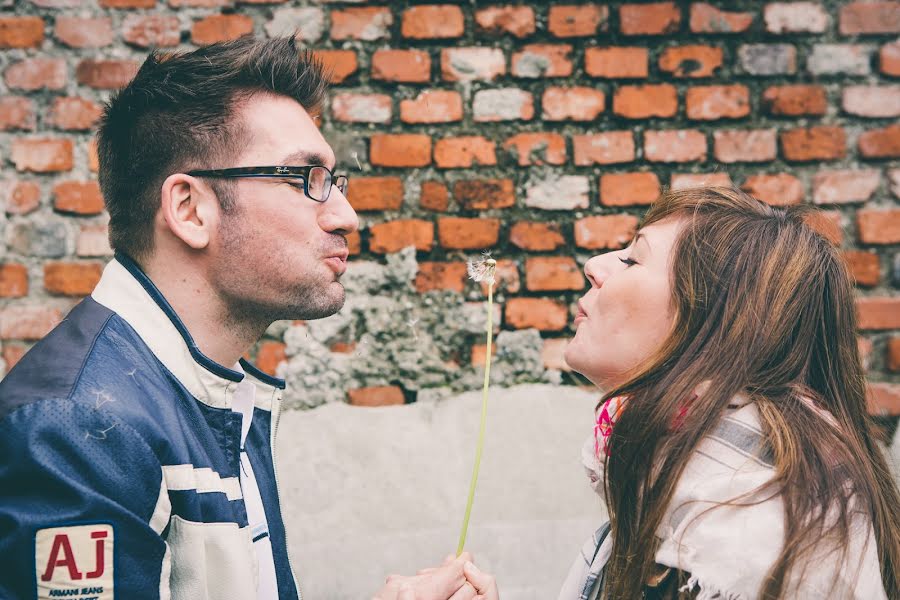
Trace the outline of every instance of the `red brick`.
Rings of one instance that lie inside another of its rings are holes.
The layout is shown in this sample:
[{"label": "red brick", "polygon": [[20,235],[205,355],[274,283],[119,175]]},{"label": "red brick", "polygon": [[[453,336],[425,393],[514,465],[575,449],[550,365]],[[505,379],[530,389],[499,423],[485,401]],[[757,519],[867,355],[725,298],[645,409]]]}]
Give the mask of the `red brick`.
[{"label": "red brick", "polygon": [[843,128],[834,126],[819,126],[807,128],[799,128],[781,132],[780,136],[783,156],[787,161],[835,160],[842,158],[846,155],[846,134]]},{"label": "red brick", "polygon": [[506,140],[503,147],[513,154],[519,166],[540,165],[548,164],[553,165],[560,165],[565,164],[567,156],[565,139],[562,135],[554,133],[527,132],[516,135]]},{"label": "red brick", "polygon": [[865,131],[858,137],[858,148],[861,155],[867,158],[889,158],[900,157],[900,125],[894,124],[881,129]]},{"label": "red brick", "polygon": [[44,263],[44,286],[48,293],[71,296],[84,296],[90,294],[100,279],[103,266],[99,263],[86,263],[58,262],[57,261]]},{"label": "red brick", "polygon": [[882,46],[879,52],[879,68],[882,74],[896,77],[900,76],[900,41],[895,41]]},{"label": "red brick", "polygon": [[681,12],[675,2],[662,2],[646,4],[623,4],[619,10],[620,30],[625,35],[658,35],[674,33],[680,29]]},{"label": "red brick", "polygon": [[864,371],[869,371],[871,360],[871,355],[874,348],[871,340],[862,336],[857,336],[857,345]]},{"label": "red brick", "polygon": [[864,117],[879,118],[896,117],[900,116],[900,85],[879,86],[862,85],[845,87],[842,93],[842,106],[845,112],[850,114]]},{"label": "red brick", "polygon": [[628,245],[636,233],[639,221],[637,217],[629,215],[611,215],[607,216],[589,216],[576,220],[574,226],[574,233],[576,246],[592,250],[605,249],[621,249]]},{"label": "red brick", "polygon": [[[123,9],[135,9],[154,8],[156,5],[156,0],[99,0],[99,5],[104,8]],[[170,0],[170,5],[174,7],[178,6],[177,1],[175,0]],[[190,2],[186,2],[184,6],[191,6]],[[206,4],[196,4],[199,6],[206,6]],[[218,6],[218,4],[210,4],[210,6]]]},{"label": "red brick", "polygon": [[476,80],[491,81],[506,73],[506,61],[503,51],[498,48],[476,47],[465,47],[461,48],[449,48],[441,50],[441,70],[443,79],[449,81],[471,81]]},{"label": "red brick", "polygon": [[464,208],[468,210],[485,210],[507,208],[515,205],[515,194],[513,181],[509,179],[485,179],[483,180],[462,180],[455,183],[453,190],[454,199]]},{"label": "red brick", "polygon": [[352,39],[370,41],[390,37],[390,28],[393,22],[393,17],[389,7],[355,7],[343,9],[336,9],[331,11],[331,40],[345,40]]},{"label": "red brick", "polygon": [[752,25],[754,17],[753,13],[724,11],[704,2],[696,2],[691,4],[690,11],[690,28],[693,33],[740,33],[746,31]]},{"label": "red brick", "polygon": [[89,170],[95,174],[99,171],[99,158],[96,138],[93,138],[88,141],[86,149],[87,153],[87,158]]},{"label": "red brick", "polygon": [[605,174],[600,177],[600,203],[607,206],[649,205],[658,198],[661,189],[659,180],[656,174],[651,172],[636,172],[634,173],[621,173]]},{"label": "red brick", "polygon": [[720,86],[711,86],[692,87],[687,90],[686,99],[686,113],[688,118],[694,120],[716,120],[726,118],[734,119],[747,116],[750,112],[749,91],[745,85],[730,85]]},{"label": "red brick", "polygon": [[531,93],[517,88],[494,88],[476,91],[472,103],[473,118],[474,122],[490,122],[524,120],[531,120],[534,116],[534,101]]},{"label": "red brick", "polygon": [[24,340],[38,340],[42,338],[62,320],[62,314],[58,309],[46,306],[17,306],[13,305],[0,309],[0,338],[7,340],[11,339]]},{"label": "red brick", "polygon": [[842,244],[844,235],[843,231],[842,216],[839,211],[826,211],[818,210],[806,216],[805,221],[812,229],[837,246]]},{"label": "red brick", "polygon": [[447,187],[443,183],[436,181],[426,181],[421,184],[420,198],[419,203],[421,208],[434,211],[443,212],[447,211],[449,204],[449,195]]},{"label": "red brick", "polygon": [[523,38],[535,33],[535,19],[534,10],[529,6],[494,6],[476,11],[475,20],[478,27],[486,33],[497,34],[508,33],[518,38]]},{"label": "red brick", "polygon": [[28,273],[25,266],[17,263],[0,264],[0,297],[10,298],[11,297],[22,297],[28,295]]},{"label": "red brick", "polygon": [[437,141],[434,146],[434,164],[440,168],[466,168],[476,165],[496,165],[495,143],[480,136],[465,136],[463,137],[446,138]]},{"label": "red brick", "polygon": [[813,180],[813,201],[817,204],[840,204],[854,202],[864,202],[870,199],[877,189],[880,183],[880,170],[841,170],[839,171],[821,171],[816,173]]},{"label": "red brick", "polygon": [[65,87],[67,82],[67,70],[65,60],[52,58],[28,58],[23,60],[13,63],[6,69],[4,74],[6,83],[10,88],[32,91],[43,89],[54,90],[59,90]]},{"label": "red brick", "polygon": [[17,138],[12,141],[11,157],[16,170],[43,173],[63,171],[70,171],[73,167],[73,144],[71,139],[45,138]]},{"label": "red brick", "polygon": [[[233,5],[233,0],[168,0],[168,6],[173,9],[186,7],[199,8],[207,8],[228,7]],[[148,3],[151,0],[147,0]]]},{"label": "red brick", "polygon": [[784,86],[772,86],[766,89],[761,97],[761,107],[767,112],[775,115],[790,116],[815,115],[825,115],[828,105],[825,88],[817,85],[786,85]]},{"label": "red brick", "polygon": [[58,129],[84,131],[89,130],[95,126],[102,114],[103,107],[99,104],[85,98],[77,97],[56,97],[50,109],[47,118],[48,124]]},{"label": "red brick", "polygon": [[843,256],[847,263],[856,284],[861,286],[872,287],[878,285],[880,278],[880,264],[878,254],[870,252],[853,250],[843,252]]},{"label": "red brick", "polygon": [[109,245],[108,224],[88,224],[81,226],[78,235],[76,242],[76,254],[80,257],[98,257],[111,256],[113,252]]},{"label": "red brick", "polygon": [[[476,367],[483,366],[485,365],[487,350],[486,344],[473,344],[471,348],[471,364]],[[496,356],[497,352],[497,348],[496,344],[492,344],[491,355]]]},{"label": "red brick", "polygon": [[284,343],[273,341],[266,341],[261,343],[257,351],[256,360],[255,364],[257,368],[266,373],[273,376],[277,376],[277,368],[279,364],[286,360],[286,347]]},{"label": "red brick", "polygon": [[671,175],[670,189],[674,191],[702,187],[718,186],[723,187],[732,187],[733,183],[729,175],[723,172],[705,173],[675,174]]},{"label": "red brick", "polygon": [[315,50],[314,54],[323,64],[331,84],[340,84],[357,71],[358,67],[358,59],[355,51],[351,50]]},{"label": "red brick", "polygon": [[181,32],[181,27],[177,16],[171,15],[155,15],[129,14],[124,19],[122,25],[122,38],[127,43],[142,48],[177,46],[180,42]]},{"label": "red brick", "polygon": [[251,16],[234,14],[209,15],[193,24],[191,31],[191,42],[198,45],[206,45],[218,42],[232,40],[253,32],[253,20]]},{"label": "red brick", "polygon": [[80,62],[76,69],[76,77],[79,84],[99,89],[117,89],[125,86],[135,76],[140,64],[131,60],[95,60],[85,59]]},{"label": "red brick", "polygon": [[0,131],[18,130],[34,130],[36,126],[36,118],[34,108],[34,102],[29,98],[18,96],[4,96],[0,98]]},{"label": "red brick", "polygon": [[803,183],[795,176],[785,173],[771,174],[763,174],[753,175],[747,178],[740,188],[757,199],[774,206],[786,206],[801,203],[805,195]]},{"label": "red brick", "polygon": [[429,82],[431,75],[431,61],[427,52],[420,50],[403,50],[383,49],[375,52],[372,56],[372,78],[379,80],[402,82]]},{"label": "red brick", "polygon": [[333,343],[328,350],[333,353],[344,354],[352,354],[355,350],[357,346],[357,342],[339,342],[341,341]]},{"label": "red brick", "polygon": [[7,372],[15,366],[28,350],[26,347],[16,344],[4,344],[2,350],[2,358],[6,365]]},{"label": "red brick", "polygon": [[678,107],[677,92],[675,87],[669,84],[656,84],[658,85],[622,86],[617,88],[613,97],[613,112],[617,115],[632,119],[644,119],[654,117],[670,117],[675,116]]},{"label": "red brick", "polygon": [[676,77],[700,78],[713,76],[723,63],[723,51],[721,47],[717,47],[702,45],[688,45],[684,46],[671,47],[664,49],[659,58],[659,69]]},{"label": "red brick", "polygon": [[436,290],[449,290],[459,292],[464,290],[467,277],[467,266],[465,262],[419,262],[418,271],[415,281],[416,290],[420,293]]},{"label": "red brick", "polygon": [[900,329],[900,297],[857,297],[856,302],[859,330],[879,330]]},{"label": "red brick", "polygon": [[547,28],[552,35],[563,38],[595,36],[601,25],[605,25],[609,15],[608,7],[596,4],[585,4],[583,5],[552,5],[549,10]]},{"label": "red brick", "polygon": [[889,339],[887,343],[887,356],[886,365],[888,369],[893,372],[900,372],[900,336],[894,336]]},{"label": "red brick", "polygon": [[352,389],[348,391],[348,403],[354,406],[371,407],[398,405],[403,405],[405,402],[403,391],[399,386],[375,386],[362,388]]},{"label": "red brick", "polygon": [[437,223],[439,242],[444,249],[488,249],[496,244],[499,236],[500,219],[449,217],[440,217]]},{"label": "red brick", "polygon": [[511,72],[513,76],[527,78],[558,77],[569,77],[573,71],[573,66],[570,56],[573,46],[566,44],[532,44],[522,47],[520,51],[513,54],[511,58]]},{"label": "red brick", "polygon": [[0,17],[0,48],[39,48],[44,40],[44,21],[40,17],[30,16],[21,16],[17,17]]},{"label": "red brick", "polygon": [[77,181],[65,181],[54,185],[53,192],[55,197],[54,206],[55,211],[84,215],[92,215],[101,213],[104,209],[103,198],[99,186],[96,181],[81,182]]},{"label": "red brick", "polygon": [[650,162],[663,162],[667,163],[680,162],[705,161],[707,154],[707,142],[705,134],[697,130],[669,130],[665,131],[644,131],[644,158]]},{"label": "red brick", "polygon": [[543,119],[553,121],[571,120],[580,121],[592,121],[605,110],[605,96],[603,92],[594,88],[586,87],[550,87],[545,90],[542,98],[543,114]]},{"label": "red brick", "polygon": [[824,5],[808,1],[794,2],[774,2],[766,4],[764,8],[764,19],[767,32],[776,34],[797,33],[824,33],[829,27],[830,19]]},{"label": "red brick", "polygon": [[350,256],[358,256],[361,252],[361,236],[358,230],[345,235],[345,239],[347,240],[348,248],[348,252]]},{"label": "red brick", "polygon": [[353,208],[357,211],[367,211],[396,210],[400,208],[403,202],[404,189],[402,180],[398,177],[354,177],[353,184],[349,186],[348,195],[348,200]]},{"label": "red brick", "polygon": [[647,78],[649,70],[649,56],[647,48],[638,47],[587,47],[585,51],[585,71],[588,76],[612,79],[634,78],[639,79]]},{"label": "red brick", "polygon": [[867,403],[868,412],[873,415],[882,416],[893,416],[900,415],[900,385],[883,382],[873,382],[868,384]]},{"label": "red brick", "polygon": [[860,242],[866,244],[895,244],[900,243],[900,208],[893,209],[869,209],[859,210],[856,214]]},{"label": "red brick", "polygon": [[530,291],[553,291],[580,290],[584,288],[585,280],[580,268],[572,257],[533,257],[525,260],[526,288]]},{"label": "red brick", "polygon": [[38,208],[40,203],[41,190],[37,183],[30,181],[12,181],[6,180],[4,187],[7,188],[5,203],[5,210],[7,214],[14,214],[18,215],[27,214]]},{"label": "red brick", "polygon": [[407,219],[387,222],[370,226],[369,250],[377,254],[383,254],[396,252],[408,246],[413,246],[420,251],[430,251],[434,244],[434,227],[431,222],[419,219]]},{"label": "red brick", "polygon": [[552,338],[550,339],[544,339],[541,352],[541,357],[542,363],[545,369],[571,372],[572,370],[564,359],[565,349],[571,340],[564,338]]},{"label": "red brick", "polygon": [[878,2],[867,1],[863,2],[855,2],[842,6],[840,12],[839,30],[841,34],[846,35],[900,33],[900,2],[894,1],[884,1]]},{"label": "red brick", "polygon": [[510,298],[505,304],[505,323],[515,329],[535,328],[544,331],[558,331],[564,329],[568,321],[568,310],[562,302],[545,298]]},{"label": "red brick", "polygon": [[767,162],[775,159],[777,150],[775,129],[760,129],[758,130],[720,130],[714,131],[714,155],[717,161],[728,163],[743,162]]},{"label": "red brick", "polygon": [[630,162],[635,159],[636,153],[632,131],[611,131],[604,133],[572,136],[573,143],[574,163],[578,166],[588,166],[596,164],[613,164]]},{"label": "red brick", "polygon": [[509,234],[510,243],[523,250],[536,251],[550,251],[555,250],[565,245],[566,241],[562,234],[558,224],[538,221],[531,222],[527,221],[520,221],[511,226]]},{"label": "red brick", "polygon": [[359,123],[390,123],[392,112],[392,101],[390,96],[382,94],[341,93],[333,96],[331,107],[332,115],[337,121]]},{"label": "red brick", "polygon": [[400,105],[400,112],[401,120],[406,123],[442,123],[460,121],[463,117],[463,105],[462,98],[459,92],[446,90],[425,90],[414,99],[401,100]]},{"label": "red brick", "polygon": [[96,48],[106,46],[112,43],[115,37],[112,27],[111,19],[107,17],[86,18],[58,16],[55,21],[54,35],[62,43],[72,48]]},{"label": "red brick", "polygon": [[461,8],[456,5],[424,5],[410,7],[404,11],[402,19],[401,33],[403,37],[417,39],[441,39],[456,38],[462,36],[464,32],[464,18]]},{"label": "red brick", "polygon": [[421,167],[430,164],[432,147],[431,139],[428,135],[418,134],[377,134],[370,137],[370,161],[374,166],[395,167]]}]

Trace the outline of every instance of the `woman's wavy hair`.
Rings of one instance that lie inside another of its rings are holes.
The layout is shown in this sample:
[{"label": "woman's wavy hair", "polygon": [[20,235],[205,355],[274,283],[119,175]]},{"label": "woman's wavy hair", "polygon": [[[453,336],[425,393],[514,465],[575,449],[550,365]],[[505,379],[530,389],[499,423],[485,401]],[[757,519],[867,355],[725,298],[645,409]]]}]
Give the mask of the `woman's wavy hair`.
[{"label": "woman's wavy hair", "polygon": [[[814,552],[819,557],[825,543],[845,559],[855,514],[861,512],[872,522],[887,597],[900,599],[900,496],[879,448],[866,409],[866,383],[857,344],[853,284],[839,250],[807,224],[808,206],[775,208],[728,187],[665,192],[648,211],[643,226],[674,218],[685,222],[670,257],[674,326],[659,350],[602,399],[625,395],[629,400],[610,437],[605,483],[612,527],[613,552],[607,567],[605,597],[620,599],[639,598],[653,566],[658,543],[656,533],[680,476],[698,443],[711,432],[737,394],[744,393],[756,403],[775,464],[775,478],[757,498],[780,494],[784,505],[784,546],[758,594],[763,599],[787,598]],[[671,426],[699,384],[708,381],[708,389],[690,402],[687,416],[674,431]],[[839,427],[828,426],[819,411],[830,413]]]}]

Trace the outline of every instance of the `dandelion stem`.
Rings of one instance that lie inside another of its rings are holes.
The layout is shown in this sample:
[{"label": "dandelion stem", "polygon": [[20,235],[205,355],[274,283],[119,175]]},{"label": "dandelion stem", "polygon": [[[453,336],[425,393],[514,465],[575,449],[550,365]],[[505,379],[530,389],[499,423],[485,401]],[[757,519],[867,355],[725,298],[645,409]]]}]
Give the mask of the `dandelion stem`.
[{"label": "dandelion stem", "polygon": [[492,314],[492,299],[493,277],[488,282],[487,341],[485,359],[485,371],[483,387],[482,410],[473,471],[470,485],[465,513],[456,554],[458,556],[463,552],[476,488],[484,443],[486,423],[488,395],[492,349],[492,335],[493,331]]}]

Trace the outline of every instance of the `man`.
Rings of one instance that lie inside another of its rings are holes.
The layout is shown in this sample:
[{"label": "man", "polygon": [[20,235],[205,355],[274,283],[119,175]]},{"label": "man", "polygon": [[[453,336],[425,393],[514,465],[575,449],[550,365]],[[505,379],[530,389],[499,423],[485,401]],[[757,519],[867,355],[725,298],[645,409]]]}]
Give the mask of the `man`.
[{"label": "man", "polygon": [[[345,299],[340,279],[348,257],[346,236],[358,228],[357,216],[345,197],[348,179],[336,171],[334,153],[315,125],[315,115],[325,99],[326,84],[320,64],[296,48],[291,38],[258,41],[248,37],[177,55],[150,55],[131,83],[110,100],[99,129],[100,182],[110,218],[110,242],[116,253],[91,296],[28,353],[0,384],[0,598],[298,599],[300,590],[290,567],[275,470],[274,448],[284,382],[259,371],[240,358],[276,319],[319,319],[339,311]],[[475,592],[462,573],[467,554],[419,577],[395,580],[377,595],[382,598],[472,598]]]}]

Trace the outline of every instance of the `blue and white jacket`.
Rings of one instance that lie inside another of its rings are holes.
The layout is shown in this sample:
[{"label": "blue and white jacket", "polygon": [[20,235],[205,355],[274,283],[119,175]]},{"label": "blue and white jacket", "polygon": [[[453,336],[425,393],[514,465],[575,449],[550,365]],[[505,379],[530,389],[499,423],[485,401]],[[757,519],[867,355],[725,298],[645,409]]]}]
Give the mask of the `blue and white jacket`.
[{"label": "blue and white jacket", "polygon": [[[239,478],[241,415],[230,410],[234,388],[245,375],[215,363],[200,352],[182,322],[146,275],[128,257],[118,256],[106,267],[97,288],[11,370],[0,386],[0,599],[165,599],[186,600],[255,599],[258,566]],[[241,366],[256,386],[254,416],[245,444],[263,501],[281,600],[300,598],[290,564],[278,494],[273,452],[284,382],[264,374],[242,360]]]}]

